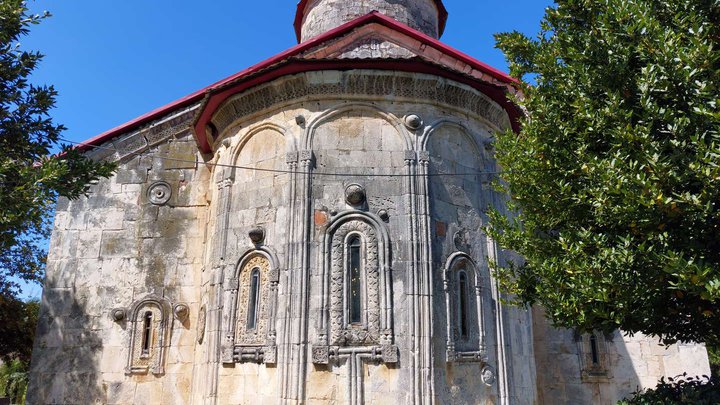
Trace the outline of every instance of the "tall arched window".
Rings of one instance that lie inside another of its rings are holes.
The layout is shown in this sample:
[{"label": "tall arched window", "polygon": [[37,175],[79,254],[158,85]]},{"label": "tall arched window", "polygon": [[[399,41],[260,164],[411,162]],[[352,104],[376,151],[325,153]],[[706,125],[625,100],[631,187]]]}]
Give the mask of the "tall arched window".
[{"label": "tall arched window", "polygon": [[359,236],[354,235],[348,241],[348,259],[347,269],[348,273],[347,278],[347,296],[349,301],[348,306],[348,319],[350,324],[355,325],[362,324],[362,279],[362,271],[361,267],[362,263],[361,251],[362,243]]},{"label": "tall arched window", "polygon": [[319,328],[323,345],[352,346],[365,346],[377,344],[392,344],[392,338],[389,306],[391,285],[389,281],[388,251],[385,233],[381,241],[377,234],[384,228],[376,228],[372,221],[363,214],[349,213],[357,218],[343,220],[329,227],[322,253],[323,271],[323,279],[327,281],[323,290],[323,311],[321,315]]},{"label": "tall arched window", "polygon": [[386,363],[398,363],[398,351],[394,341],[391,306],[392,300],[392,282],[390,276],[390,249],[389,236],[386,229],[379,219],[364,212],[347,211],[337,215],[333,222],[328,225],[321,250],[321,298],[316,341],[313,345],[312,360],[314,364],[329,364],[330,358],[337,358],[338,351],[331,355],[331,346],[350,347],[364,347],[364,353],[374,352]]},{"label": "tall arched window", "polygon": [[581,376],[583,380],[588,382],[599,381],[605,381],[609,376],[609,360],[607,345],[606,335],[598,331],[597,331],[576,336],[581,367]]},{"label": "tall arched window", "polygon": [[487,356],[486,352],[484,307],[483,280],[471,258],[466,253],[458,252],[453,254],[448,258],[443,275],[447,320],[447,361],[485,361]]},{"label": "tall arched window", "polygon": [[277,294],[280,273],[272,254],[263,246],[262,248],[245,253],[234,270],[225,273],[223,319],[222,331],[224,336],[221,346],[221,359],[224,364],[229,364],[249,362],[271,364],[275,363],[277,354],[275,325]]},{"label": "tall arched window", "polygon": [[599,354],[598,341],[597,337],[595,333],[592,333],[589,339],[590,341],[591,361],[593,366],[597,366],[600,362],[599,358],[600,358]]},{"label": "tall arched window", "polygon": [[239,270],[238,279],[238,289],[236,305],[237,310],[234,344],[244,346],[262,346],[266,344],[269,315],[269,280],[270,262],[265,256],[257,254],[245,261]]},{"label": "tall arched window", "polygon": [[126,370],[126,374],[142,374],[150,372],[157,375],[164,373],[164,359],[166,348],[169,344],[169,337],[172,326],[172,305],[166,298],[153,295],[149,295],[140,301],[136,302],[130,310],[129,321],[129,350]]}]

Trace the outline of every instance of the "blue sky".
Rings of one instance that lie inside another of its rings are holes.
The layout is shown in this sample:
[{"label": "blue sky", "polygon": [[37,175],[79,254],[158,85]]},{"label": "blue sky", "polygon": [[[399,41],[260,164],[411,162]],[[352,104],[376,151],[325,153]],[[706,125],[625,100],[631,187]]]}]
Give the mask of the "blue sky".
[{"label": "blue sky", "polygon": [[[28,3],[33,12],[49,11],[54,15],[33,28],[29,36],[22,40],[22,49],[39,51],[46,55],[31,81],[42,84],[53,84],[58,91],[57,107],[52,114],[56,122],[64,124],[68,129],[64,137],[76,142],[80,142],[193,92],[282,51],[296,44],[293,23],[297,0],[213,0],[207,1],[171,0],[35,0]],[[534,36],[545,8],[553,2],[544,0],[444,0],[449,17],[442,41],[455,48],[497,68],[507,71],[503,54],[494,48],[493,33],[518,30]],[[40,286],[31,286],[25,290],[25,296],[36,297],[40,295]]]},{"label": "blue sky", "polygon": [[[215,0],[202,2],[183,0],[139,0],[117,1],[93,0],[37,0],[29,2],[32,10],[49,10],[54,16],[32,28],[30,36],[23,41],[24,48],[38,50],[47,56],[32,78],[34,82],[52,84],[60,91],[53,117],[68,128],[65,138],[82,141],[230,75],[297,44],[292,26],[297,0]],[[507,70],[503,54],[494,48],[493,33],[514,30],[535,34],[545,8],[551,2],[543,0],[444,0],[449,16],[446,32],[441,39],[446,43],[497,68]]]}]

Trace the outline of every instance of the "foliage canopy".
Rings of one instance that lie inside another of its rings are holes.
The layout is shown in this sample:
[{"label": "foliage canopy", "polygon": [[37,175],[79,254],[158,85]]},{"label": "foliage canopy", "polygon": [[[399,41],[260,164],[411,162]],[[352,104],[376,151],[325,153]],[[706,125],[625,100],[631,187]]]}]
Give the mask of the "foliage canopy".
[{"label": "foliage canopy", "polygon": [[[52,86],[39,86],[30,83],[29,76],[43,57],[40,53],[20,50],[18,40],[29,33],[29,27],[40,22],[47,14],[42,16],[29,14],[26,3],[20,0],[3,0],[0,4],[0,152],[0,259],[0,295],[9,298],[17,294],[18,290],[17,280],[37,281],[42,277],[45,253],[42,247],[50,232],[49,220],[53,205],[58,195],[75,199],[86,192],[89,184],[100,177],[108,177],[113,171],[113,164],[93,162],[69,146],[60,144],[60,137],[64,127],[53,122],[48,113],[54,107],[56,92]],[[51,152],[59,150],[59,154],[52,156]]]},{"label": "foliage canopy", "polygon": [[511,62],[511,75],[537,84],[523,83],[524,98],[515,101],[528,111],[519,135],[509,132],[497,136],[497,158],[504,171],[500,187],[512,197],[513,220],[493,212],[490,232],[504,248],[514,250],[525,258],[525,262],[498,269],[499,276],[521,303],[542,305],[557,326],[638,332],[660,337],[664,342],[695,341],[714,343],[720,342],[720,50],[720,0],[558,0],[555,6],[547,9],[539,34],[534,40],[518,32],[497,34],[497,44]]}]

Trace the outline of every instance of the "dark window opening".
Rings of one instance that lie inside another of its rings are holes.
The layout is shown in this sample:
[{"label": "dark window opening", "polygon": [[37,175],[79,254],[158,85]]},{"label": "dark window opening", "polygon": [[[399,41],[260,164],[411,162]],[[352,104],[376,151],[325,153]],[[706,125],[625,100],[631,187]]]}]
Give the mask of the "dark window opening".
[{"label": "dark window opening", "polygon": [[141,349],[141,355],[146,357],[150,355],[150,350],[152,334],[152,326],[153,316],[152,312],[148,311],[143,316],[142,342]]},{"label": "dark window opening", "polygon": [[247,330],[256,329],[259,299],[260,287],[260,270],[256,267],[252,272],[250,280],[250,290],[248,306],[247,321]]},{"label": "dark window opening", "polygon": [[360,324],[362,321],[362,317],[361,313],[362,309],[361,300],[362,300],[361,291],[361,241],[359,237],[353,237],[349,242],[349,257],[348,261],[349,271],[349,319],[351,324]]},{"label": "dark window opening", "polygon": [[458,295],[459,299],[459,308],[458,319],[460,330],[460,334],[463,338],[468,336],[468,313],[467,315],[468,308],[467,285],[467,277],[465,272],[460,272],[458,277],[459,277],[458,287],[459,289]]},{"label": "dark window opening", "polygon": [[599,357],[598,343],[597,336],[593,333],[590,337],[590,345],[592,361],[593,366],[596,366],[600,364]]}]

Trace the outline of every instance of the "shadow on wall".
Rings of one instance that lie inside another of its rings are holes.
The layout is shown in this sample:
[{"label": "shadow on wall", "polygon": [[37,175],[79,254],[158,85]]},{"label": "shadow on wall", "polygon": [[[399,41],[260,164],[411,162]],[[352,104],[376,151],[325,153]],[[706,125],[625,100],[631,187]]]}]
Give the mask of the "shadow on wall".
[{"label": "shadow on wall", "polygon": [[642,384],[636,371],[647,364],[634,364],[625,340],[619,331],[606,335],[599,333],[591,340],[591,335],[579,335],[572,330],[553,328],[545,317],[544,311],[539,308],[533,308],[534,338],[534,346],[537,376],[538,399],[540,404],[580,404],[613,405],[618,401],[636,391]]},{"label": "shadow on wall", "polygon": [[[88,316],[85,307],[75,299],[74,291],[69,288],[45,289],[42,300],[30,370],[30,379],[26,404],[80,404],[103,403],[106,397],[105,388],[99,384],[100,378],[97,368],[102,352],[102,341],[94,324],[101,320]],[[54,285],[51,281],[46,285]]]}]

